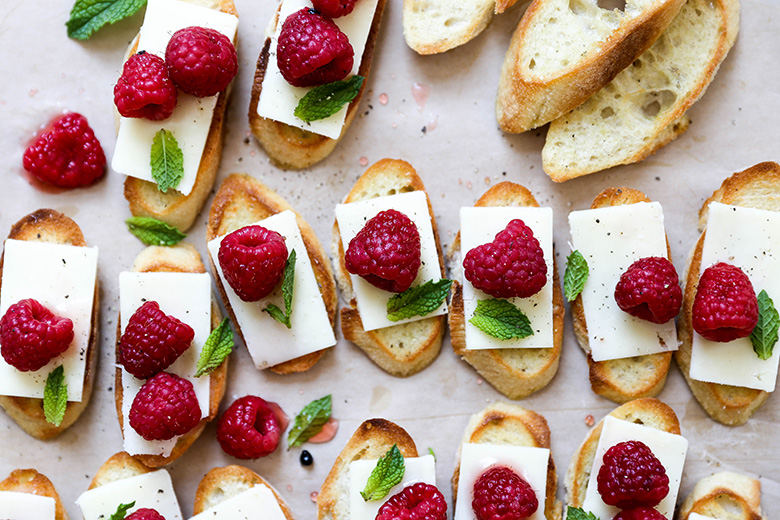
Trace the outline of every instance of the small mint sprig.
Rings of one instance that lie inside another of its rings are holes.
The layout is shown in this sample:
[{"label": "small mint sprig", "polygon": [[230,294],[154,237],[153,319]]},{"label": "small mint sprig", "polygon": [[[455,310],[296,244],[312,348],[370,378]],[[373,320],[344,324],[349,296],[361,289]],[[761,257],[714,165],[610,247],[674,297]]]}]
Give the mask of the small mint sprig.
[{"label": "small mint sprig", "polygon": [[291,316],[294,288],[296,253],[294,249],[292,249],[287,259],[283,275],[282,287],[282,291],[285,307],[284,311],[274,304],[270,302],[263,310],[280,323],[284,324],[289,330],[291,327]]},{"label": "small mint sprig", "polygon": [[150,158],[151,174],[161,192],[166,193],[171,189],[176,189],[184,176],[183,163],[183,153],[173,133],[164,129],[160,129],[154,136],[151,148]]},{"label": "small mint sprig", "polygon": [[583,289],[589,274],[589,268],[587,262],[582,254],[577,249],[571,253],[567,259],[567,263],[564,278],[564,289],[567,300],[570,302],[576,299]]},{"label": "small mint sprig", "polygon": [[305,406],[301,412],[294,418],[293,425],[288,434],[288,450],[293,447],[302,445],[312,437],[321,431],[330,418],[332,413],[332,396],[329,394],[324,397],[314,401]]},{"label": "small mint sprig", "polygon": [[125,504],[120,504],[115,512],[111,515],[109,520],[124,520],[129,509],[135,506],[135,501]]},{"label": "small mint sprig", "polygon": [[107,24],[113,24],[136,13],[146,4],[148,0],[76,0],[70,13],[70,19],[66,22],[67,34],[72,39],[85,40],[92,36],[97,30]]},{"label": "small mint sprig", "polygon": [[771,299],[765,290],[761,290],[757,298],[758,304],[758,321],[750,335],[750,339],[754,350],[758,357],[763,360],[769,359],[772,355],[774,347],[778,340],[778,331],[780,327],[780,316]]},{"label": "small mint sprig", "polygon": [[388,494],[391,489],[402,481],[405,470],[405,465],[404,458],[395,443],[377,462],[368,479],[364,489],[360,493],[365,502],[374,501],[383,499]]},{"label": "small mint sprig", "polygon": [[165,246],[172,246],[177,244],[187,236],[176,228],[155,218],[149,217],[134,216],[129,218],[125,222],[129,231],[146,245]]},{"label": "small mint sprig", "polygon": [[534,334],[529,318],[517,307],[505,299],[491,299],[478,301],[473,317],[468,321],[473,325],[488,335],[501,340],[507,340],[515,338],[524,338]]},{"label": "small mint sprig", "polygon": [[336,113],[345,105],[353,100],[359,93],[364,80],[362,76],[356,75],[344,80],[330,83],[313,88],[300,100],[294,111],[294,115],[300,119],[307,122],[324,119]]},{"label": "small mint sprig", "polygon": [[586,512],[584,509],[570,506],[567,510],[566,520],[600,520],[597,516],[590,512]]},{"label": "small mint sprig", "polygon": [[209,374],[222,364],[231,352],[234,346],[234,341],[233,332],[230,326],[229,318],[225,318],[218,327],[211,332],[204,345],[197,363],[195,377],[199,377]]},{"label": "small mint sprig", "polygon": [[437,281],[430,280],[418,286],[413,287],[401,293],[393,295],[387,302],[387,316],[390,321],[398,321],[416,316],[424,316],[439,308],[449,292],[452,284],[452,280],[445,279],[441,279]]},{"label": "small mint sprig", "polygon": [[49,373],[45,385],[44,392],[43,405],[44,415],[47,422],[59,427],[63,421],[67,406],[67,385],[65,382],[64,365],[60,365]]}]

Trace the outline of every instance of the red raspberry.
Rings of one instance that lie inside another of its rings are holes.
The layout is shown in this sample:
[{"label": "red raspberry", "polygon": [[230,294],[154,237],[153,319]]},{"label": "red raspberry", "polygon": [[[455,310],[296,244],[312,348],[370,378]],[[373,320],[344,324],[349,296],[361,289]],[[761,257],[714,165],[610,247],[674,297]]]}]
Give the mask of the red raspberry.
[{"label": "red raspberry", "polygon": [[54,119],[32,144],[28,147],[23,156],[23,167],[38,180],[62,188],[73,188],[86,186],[96,182],[104,176],[106,163],[104,151],[84,116],[71,112]]},{"label": "red raspberry", "polygon": [[313,8],[329,18],[336,18],[348,15],[354,10],[357,0],[312,0]]},{"label": "red raspberry", "polygon": [[258,301],[271,293],[282,278],[288,255],[284,239],[280,234],[257,225],[241,228],[227,235],[221,242],[218,254],[218,260],[228,283],[239,297],[246,302]]},{"label": "red raspberry", "polygon": [[282,26],[277,45],[277,64],[284,79],[293,86],[304,87],[320,85],[344,79],[353,68],[354,51],[347,37],[332,20],[319,14],[315,9],[304,8],[287,17]]},{"label": "red raspberry", "polygon": [[201,410],[192,383],[175,375],[164,372],[160,372],[143,384],[132,403],[129,415],[129,422],[131,427],[146,440],[167,440],[186,433],[193,429],[201,420]]},{"label": "red raspberry", "polygon": [[18,370],[23,372],[39,370],[55,357],[67,350],[74,339],[73,324],[70,319],[57,316],[44,306],[34,299],[24,299],[10,306],[0,321],[0,353],[5,361]]},{"label": "red raspberry", "polygon": [[194,331],[190,326],[174,317],[166,314],[160,309],[158,303],[154,301],[147,301],[135,311],[129,320],[126,328],[119,341],[117,356],[119,363],[131,374],[140,379],[146,379],[167,368],[172,364],[189,348],[194,337]]},{"label": "red raspberry", "polygon": [[171,80],[182,91],[197,97],[207,97],[215,95],[226,89],[237,73],[238,65],[236,50],[229,38],[221,32],[203,27],[191,26],[175,32],[169,41],[166,49],[165,60]]},{"label": "red raspberry", "polygon": [[679,282],[678,275],[672,263],[668,259],[661,257],[646,257],[635,261],[621,276],[616,286],[614,295],[617,304],[620,309],[635,317],[658,324],[665,323],[672,319],[679,313],[682,303],[682,292]]},{"label": "red raspberry", "polygon": [[166,120],[173,112],[177,103],[177,90],[170,78],[167,68],[163,59],[155,55],[142,51],[130,57],[125,63],[122,74],[114,88],[114,102],[120,114],[125,117],[132,118],[143,118],[155,121]]},{"label": "red raspberry", "polygon": [[640,507],[654,507],[669,493],[669,479],[663,466],[647,445],[640,441],[626,441],[614,445],[604,454],[603,463],[597,476],[598,490],[604,503],[624,509]]},{"label": "red raspberry", "polygon": [[159,512],[154,509],[148,508],[140,508],[131,514],[125,517],[125,520],[166,520]]},{"label": "red raspberry", "polygon": [[360,276],[372,285],[389,292],[400,293],[410,288],[416,277],[421,264],[421,250],[420,235],[414,222],[405,214],[391,209],[379,213],[367,222],[351,241],[345,254],[345,266],[348,272]]},{"label": "red raspberry", "polygon": [[639,508],[627,509],[614,516],[612,520],[667,520],[667,518],[656,510],[652,508],[640,507]]},{"label": "red raspberry", "polygon": [[538,509],[538,500],[532,487],[521,477],[508,467],[500,466],[494,466],[483,472],[474,484],[472,507],[477,520],[521,520],[529,517]]},{"label": "red raspberry", "polygon": [[724,263],[718,263],[706,269],[700,278],[692,310],[693,329],[703,337],[711,341],[726,342],[749,336],[758,322],[758,307],[757,298],[750,279],[739,267]]},{"label": "red raspberry", "polygon": [[277,448],[282,430],[277,418],[266,401],[259,397],[248,395],[237,400],[224,412],[217,425],[217,439],[224,452],[237,458],[244,459],[254,459],[269,455]]},{"label": "red raspberry", "polygon": [[435,486],[420,482],[406,487],[400,492],[394,495],[381,506],[375,520],[446,520],[447,505],[443,495]]},{"label": "red raspberry", "polygon": [[474,248],[467,253],[463,262],[465,278],[475,287],[496,298],[529,297],[540,291],[546,283],[547,268],[541,246],[530,228],[519,218],[510,222],[505,229],[497,234],[494,241]]}]

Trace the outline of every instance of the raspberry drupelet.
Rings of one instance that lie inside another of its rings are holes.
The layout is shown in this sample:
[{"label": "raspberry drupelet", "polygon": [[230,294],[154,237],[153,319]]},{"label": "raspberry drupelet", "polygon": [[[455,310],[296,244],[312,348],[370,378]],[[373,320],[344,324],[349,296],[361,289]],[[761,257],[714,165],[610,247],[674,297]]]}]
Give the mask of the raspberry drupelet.
[{"label": "raspberry drupelet", "polygon": [[7,363],[20,371],[26,372],[40,370],[54,358],[67,350],[74,338],[73,323],[70,319],[58,316],[34,299],[24,299],[10,306],[0,321],[0,352]]},{"label": "raspberry drupelet", "polygon": [[268,455],[276,450],[281,436],[281,428],[278,420],[268,403],[260,397],[249,395],[238,399],[227,409],[219,420],[217,426],[217,439],[224,452],[237,458],[244,459],[254,459]]}]

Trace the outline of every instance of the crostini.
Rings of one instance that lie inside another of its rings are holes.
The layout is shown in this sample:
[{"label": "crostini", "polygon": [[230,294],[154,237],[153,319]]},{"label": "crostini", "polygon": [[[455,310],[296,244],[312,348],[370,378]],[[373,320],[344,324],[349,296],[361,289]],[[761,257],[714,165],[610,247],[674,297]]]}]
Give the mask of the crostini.
[{"label": "crostini", "polygon": [[761,507],[761,484],[759,480],[742,474],[726,471],[722,471],[701,479],[696,484],[693,490],[683,502],[679,512],[679,520],[766,520]]},{"label": "crostini", "polygon": [[0,482],[0,518],[7,518],[17,520],[23,520],[34,512],[37,518],[44,518],[52,520],[68,520],[68,516],[60,497],[52,482],[44,475],[33,469],[16,469],[7,478]]}]

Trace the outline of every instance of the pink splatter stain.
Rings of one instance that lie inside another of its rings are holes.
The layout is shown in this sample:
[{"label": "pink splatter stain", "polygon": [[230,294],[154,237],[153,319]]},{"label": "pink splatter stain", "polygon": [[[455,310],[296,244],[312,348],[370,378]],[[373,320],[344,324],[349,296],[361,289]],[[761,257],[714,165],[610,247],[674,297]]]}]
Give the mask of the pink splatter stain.
[{"label": "pink splatter stain", "polygon": [[362,156],[359,160],[359,164],[362,166],[367,166],[368,164],[368,159],[366,156]]},{"label": "pink splatter stain", "polygon": [[438,116],[435,116],[426,124],[427,132],[430,132],[436,129],[438,122]]},{"label": "pink splatter stain", "polygon": [[308,442],[317,444],[322,443],[328,442],[333,439],[336,434],[338,430],[339,425],[339,421],[331,417],[326,424],[325,424],[320,432],[308,439]]},{"label": "pink splatter stain", "polygon": [[311,501],[317,503],[318,493],[317,491],[313,491],[315,492],[310,493],[310,497]]},{"label": "pink splatter stain", "polygon": [[431,88],[430,85],[415,82],[412,87],[412,94],[418,106],[418,109],[423,110],[428,100]]},{"label": "pink splatter stain", "polygon": [[290,421],[287,415],[277,403],[271,401],[267,401],[267,403],[276,417],[280,427],[281,431],[285,431]]},{"label": "pink splatter stain", "polygon": [[387,105],[389,99],[387,94],[385,93],[381,93],[379,96],[379,103],[382,105]]}]

